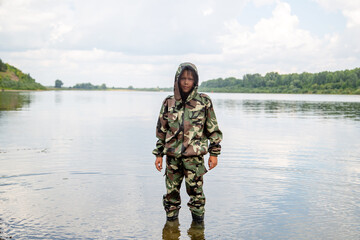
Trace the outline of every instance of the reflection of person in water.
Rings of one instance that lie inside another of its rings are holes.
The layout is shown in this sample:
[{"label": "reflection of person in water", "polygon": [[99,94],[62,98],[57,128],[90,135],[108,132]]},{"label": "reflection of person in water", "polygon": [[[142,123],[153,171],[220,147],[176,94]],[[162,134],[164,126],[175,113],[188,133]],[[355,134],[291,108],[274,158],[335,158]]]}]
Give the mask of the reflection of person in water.
[{"label": "reflection of person in water", "polygon": [[[180,227],[179,220],[177,219],[173,221],[167,221],[164,226],[162,234],[162,239],[165,240],[179,240],[181,235],[180,231]],[[198,223],[194,221],[193,221],[190,226],[190,227],[187,232],[190,239],[193,240],[205,240],[204,227],[204,223]]]},{"label": "reflection of person in water", "polygon": [[187,233],[191,240],[205,240],[204,227],[204,222],[200,223],[193,221],[191,224],[190,228],[189,228]]},{"label": "reflection of person in water", "polygon": [[162,239],[167,240],[176,240],[180,239],[180,230],[179,225],[180,227],[179,220],[177,219],[173,221],[167,221],[164,226],[162,234]]}]

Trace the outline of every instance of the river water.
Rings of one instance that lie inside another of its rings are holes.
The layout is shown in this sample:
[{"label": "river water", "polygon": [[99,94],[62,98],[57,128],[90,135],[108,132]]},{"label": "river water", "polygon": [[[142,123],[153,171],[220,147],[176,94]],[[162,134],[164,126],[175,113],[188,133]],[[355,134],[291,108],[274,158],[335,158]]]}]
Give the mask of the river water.
[{"label": "river water", "polygon": [[359,239],[360,232],[360,96],[324,95],[236,94],[222,94],[210,93],[224,138],[218,166],[205,175],[205,194],[207,198],[204,227],[191,224],[191,216],[186,204],[188,200],[184,186],[181,193],[182,205],[178,223],[167,224],[162,206],[162,195],[165,191],[164,174],[156,171],[151,153],[155,145],[155,126],[162,101],[169,93],[106,91],[42,91],[44,92],[0,93],[0,239],[90,239],[325,239]]}]

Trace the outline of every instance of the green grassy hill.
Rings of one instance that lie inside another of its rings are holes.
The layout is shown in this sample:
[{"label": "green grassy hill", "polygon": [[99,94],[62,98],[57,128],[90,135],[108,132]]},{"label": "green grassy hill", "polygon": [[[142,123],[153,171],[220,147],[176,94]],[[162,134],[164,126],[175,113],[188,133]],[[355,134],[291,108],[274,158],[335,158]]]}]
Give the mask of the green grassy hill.
[{"label": "green grassy hill", "polygon": [[42,90],[46,89],[42,84],[36,83],[34,79],[28,74],[23,73],[22,71],[6,63],[3,63],[1,59],[0,60],[0,89],[11,90]]}]

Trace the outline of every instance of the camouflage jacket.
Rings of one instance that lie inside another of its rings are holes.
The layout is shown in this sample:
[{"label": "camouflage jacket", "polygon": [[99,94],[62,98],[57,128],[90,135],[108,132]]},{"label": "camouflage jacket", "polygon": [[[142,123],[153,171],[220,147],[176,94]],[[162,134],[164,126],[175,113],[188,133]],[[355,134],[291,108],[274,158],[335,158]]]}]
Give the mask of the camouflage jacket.
[{"label": "camouflage jacket", "polygon": [[[193,156],[205,155],[208,151],[213,156],[219,155],[221,150],[220,142],[222,139],[222,133],[219,129],[212,103],[211,99],[205,94],[197,92],[197,83],[192,91],[189,95],[184,104],[181,98],[178,87],[178,79],[182,72],[183,66],[191,63],[186,63],[180,66],[175,76],[174,95],[167,97],[163,102],[157,123],[156,136],[158,139],[156,147],[153,151],[153,155],[160,156],[167,155],[172,157]],[[191,64],[190,66],[196,70],[195,66]]]}]

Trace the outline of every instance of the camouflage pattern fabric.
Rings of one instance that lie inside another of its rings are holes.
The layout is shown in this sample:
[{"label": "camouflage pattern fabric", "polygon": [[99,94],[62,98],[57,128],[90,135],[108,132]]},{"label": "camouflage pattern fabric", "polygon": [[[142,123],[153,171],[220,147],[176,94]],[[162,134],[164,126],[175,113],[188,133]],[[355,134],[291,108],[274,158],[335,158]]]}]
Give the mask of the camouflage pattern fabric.
[{"label": "camouflage pattern fabric", "polygon": [[179,91],[178,81],[184,67],[189,66],[195,66],[189,63],[180,65],[175,77],[174,91],[174,95],[168,97],[163,101],[158,120],[156,131],[157,142],[156,147],[153,151],[153,155],[161,156],[165,155],[178,158],[184,156],[199,156],[207,154],[208,152],[212,155],[216,156],[220,154],[221,148],[220,143],[222,139],[222,133],[219,129],[212,102],[209,96],[205,94],[197,92],[197,87],[196,85],[184,103],[182,100]]},{"label": "camouflage pattern fabric", "polygon": [[222,133],[219,128],[213,107],[210,97],[205,94],[197,92],[198,85],[198,81],[194,81],[194,87],[186,99],[182,99],[179,88],[179,78],[186,67],[195,70],[196,77],[194,80],[198,79],[197,70],[194,64],[188,63],[182,63],[179,67],[175,75],[174,88],[174,95],[167,97],[163,102],[158,119],[156,131],[157,142],[153,154],[157,156],[167,156],[166,161],[166,184],[167,192],[163,198],[163,204],[167,213],[167,217],[174,218],[178,215],[181,201],[180,196],[180,189],[182,181],[185,175],[186,190],[190,198],[188,205],[192,213],[198,216],[203,216],[204,212],[205,198],[203,191],[203,176],[207,171],[204,165],[203,155],[210,153],[210,155],[216,156],[220,154],[221,148],[220,143],[222,139]]},{"label": "camouflage pattern fabric", "polygon": [[196,215],[201,216],[204,214],[205,196],[203,192],[203,176],[207,171],[204,165],[204,161],[203,156],[197,156],[193,157],[181,157],[183,158],[166,157],[166,169],[165,173],[166,177],[166,185],[167,193],[163,197],[163,204],[168,217],[172,217],[175,215],[177,215],[180,208],[181,201],[180,194],[180,189],[182,181],[185,175],[185,182],[186,190],[190,198],[188,204],[190,211]]}]

